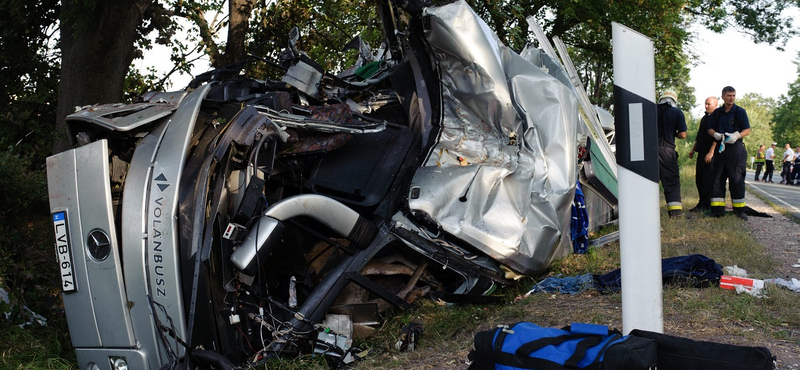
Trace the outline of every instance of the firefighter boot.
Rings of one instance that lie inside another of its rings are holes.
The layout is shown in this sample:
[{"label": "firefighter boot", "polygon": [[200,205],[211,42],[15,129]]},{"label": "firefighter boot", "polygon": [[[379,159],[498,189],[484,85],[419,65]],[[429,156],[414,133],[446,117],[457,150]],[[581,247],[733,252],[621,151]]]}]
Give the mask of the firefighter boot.
[{"label": "firefighter boot", "polygon": [[711,210],[709,214],[710,216],[715,217],[723,217],[725,214],[725,206],[711,206]]},{"label": "firefighter boot", "polygon": [[736,216],[743,220],[747,221],[748,220],[748,216],[744,208],[736,208],[735,211]]}]

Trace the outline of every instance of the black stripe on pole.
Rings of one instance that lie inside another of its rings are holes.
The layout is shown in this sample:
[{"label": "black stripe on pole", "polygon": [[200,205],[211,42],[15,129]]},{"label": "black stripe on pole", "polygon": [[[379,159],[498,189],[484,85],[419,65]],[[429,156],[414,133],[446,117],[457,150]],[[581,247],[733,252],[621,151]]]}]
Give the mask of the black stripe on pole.
[{"label": "black stripe on pole", "polygon": [[[637,95],[614,84],[614,106],[616,146],[616,156],[617,164],[645,178],[657,183],[659,179],[659,175],[657,131],[657,111],[655,103],[647,99]],[[640,113],[642,120],[642,137],[631,137],[631,113],[629,109],[632,103],[636,107],[641,107],[641,112],[634,112],[635,115]]]}]

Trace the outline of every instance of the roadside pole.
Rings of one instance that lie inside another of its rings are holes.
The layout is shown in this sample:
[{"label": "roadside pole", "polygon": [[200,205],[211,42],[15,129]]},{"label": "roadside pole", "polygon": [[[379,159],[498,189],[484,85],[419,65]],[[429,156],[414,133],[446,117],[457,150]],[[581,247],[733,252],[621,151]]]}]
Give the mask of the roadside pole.
[{"label": "roadside pole", "polygon": [[619,219],[621,254],[621,275],[623,331],[627,335],[633,328],[663,333],[663,315],[660,224],[658,185],[659,178],[657,138],[657,110],[655,100],[654,52],[652,40],[618,23],[612,23],[613,72],[614,76],[614,102],[619,192]]}]

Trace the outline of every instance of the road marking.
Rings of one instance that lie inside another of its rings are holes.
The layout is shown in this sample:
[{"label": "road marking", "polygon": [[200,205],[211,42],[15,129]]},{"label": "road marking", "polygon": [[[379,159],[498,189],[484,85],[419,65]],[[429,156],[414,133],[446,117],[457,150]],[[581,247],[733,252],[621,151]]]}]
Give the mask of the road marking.
[{"label": "road marking", "polygon": [[788,208],[790,212],[797,214],[800,213],[800,210],[796,207],[773,195],[768,193],[764,190],[756,186],[750,182],[746,182],[750,185],[750,187],[757,190],[764,195],[772,199]]}]

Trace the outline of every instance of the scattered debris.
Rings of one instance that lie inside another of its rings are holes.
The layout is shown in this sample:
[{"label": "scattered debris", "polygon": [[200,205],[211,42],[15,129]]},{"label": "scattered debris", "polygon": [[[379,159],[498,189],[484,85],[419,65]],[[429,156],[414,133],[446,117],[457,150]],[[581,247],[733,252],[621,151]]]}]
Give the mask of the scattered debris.
[{"label": "scattered debris", "polygon": [[747,290],[762,290],[764,287],[764,280],[748,278],[725,275],[720,277],[720,288],[725,289],[734,290],[738,291],[737,287],[741,287]]},{"label": "scattered debris", "polygon": [[422,335],[423,333],[423,325],[419,323],[410,322],[402,328],[398,339],[395,344],[395,348],[399,351],[403,351],[414,352],[416,344]]},{"label": "scattered debris", "polygon": [[593,239],[589,241],[589,247],[601,247],[607,244],[618,241],[620,237],[619,231],[615,231],[597,238]]},{"label": "scattered debris", "polygon": [[595,279],[590,273],[573,277],[563,277],[559,276],[549,277],[536,284],[526,295],[542,292],[569,294],[578,294],[586,290],[595,288]]},{"label": "scattered debris", "polygon": [[736,265],[732,265],[734,266],[726,266],[722,269],[724,270],[726,275],[730,276],[746,278],[747,277],[747,273],[745,269],[740,268]]},{"label": "scattered debris", "polygon": [[[23,328],[28,325],[31,325],[35,322],[42,326],[46,326],[47,322],[46,318],[36,313],[26,306],[22,307],[25,317],[29,321],[19,324],[19,328]],[[9,320],[12,316],[12,309],[13,311],[15,306],[11,305],[10,298],[8,292],[4,288],[0,288],[0,303],[6,304],[7,310],[2,313],[5,320]]]},{"label": "scattered debris", "polygon": [[791,278],[791,280],[787,280],[780,278],[773,279],[766,279],[765,282],[773,283],[779,286],[786,288],[795,292],[800,293],[800,281],[796,278]]}]

